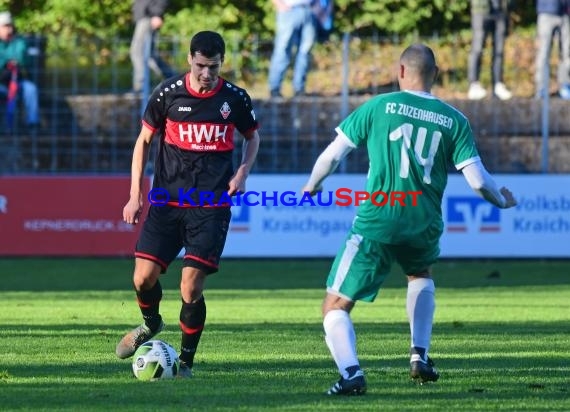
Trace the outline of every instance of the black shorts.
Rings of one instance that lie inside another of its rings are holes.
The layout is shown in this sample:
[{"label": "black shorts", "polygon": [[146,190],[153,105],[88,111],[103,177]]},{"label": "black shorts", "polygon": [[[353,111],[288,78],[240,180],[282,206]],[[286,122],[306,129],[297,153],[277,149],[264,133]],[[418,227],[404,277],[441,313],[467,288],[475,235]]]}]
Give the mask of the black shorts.
[{"label": "black shorts", "polygon": [[183,265],[200,269],[209,274],[217,272],[220,258],[224,248],[232,212],[229,207],[209,207],[179,208],[166,205],[164,206],[151,206],[136,247],[135,257],[151,260],[160,265],[163,274],[171,262],[176,258],[184,246],[185,250]]}]

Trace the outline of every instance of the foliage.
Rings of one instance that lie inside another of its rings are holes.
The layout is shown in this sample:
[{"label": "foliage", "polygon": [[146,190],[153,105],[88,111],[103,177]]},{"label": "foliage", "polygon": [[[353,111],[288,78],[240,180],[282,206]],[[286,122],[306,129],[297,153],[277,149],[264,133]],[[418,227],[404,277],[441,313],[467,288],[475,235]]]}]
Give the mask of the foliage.
[{"label": "foliage", "polygon": [[[0,9],[9,9],[15,17],[16,25],[20,32],[37,34],[45,36],[50,67],[80,66],[84,68],[109,65],[110,55],[118,50],[117,62],[129,67],[128,46],[134,26],[131,15],[131,1],[99,0],[0,0]],[[186,56],[189,40],[193,33],[206,29],[219,31],[227,41],[231,54],[226,56],[225,68],[233,73],[223,73],[236,81],[252,82],[258,73],[266,70],[267,60],[271,50],[275,27],[275,16],[272,2],[265,0],[214,0],[206,2],[190,2],[186,0],[170,0],[170,5],[160,36],[174,40],[175,45],[166,47],[175,67],[186,67]],[[421,37],[447,38],[469,31],[469,0],[335,0],[335,30],[331,39],[337,46],[343,33],[366,37],[391,37],[395,39]],[[529,28],[535,24],[534,0],[517,0],[511,16],[514,27]],[[71,61],[68,56],[79,55],[78,48],[90,56]]]},{"label": "foliage", "polygon": [[16,26],[21,32],[36,33],[51,37],[67,37],[79,35],[88,37],[111,38],[117,36],[129,35],[131,28],[131,18],[129,2],[124,1],[106,0],[93,1],[89,0],[36,0],[12,1],[0,0],[0,3],[10,3],[9,8],[15,16]]},{"label": "foliage", "polygon": [[338,30],[352,32],[356,31],[365,33],[378,32],[382,34],[408,34],[412,32],[422,35],[430,35],[435,32],[449,32],[468,25],[468,3],[464,1],[451,2],[442,0],[375,0],[370,1],[362,0],[357,2],[360,6],[355,6],[355,1],[349,0],[336,0],[336,10],[335,17]]},{"label": "foliage", "polygon": [[[469,27],[469,0],[335,0],[335,25],[337,33],[354,32],[405,35],[413,32],[423,36],[435,33],[446,35]],[[98,37],[104,39],[115,37],[129,37],[132,31],[131,2],[110,0],[0,0],[0,8],[11,10],[21,31],[40,33],[49,36],[76,34]],[[247,40],[253,33],[265,40],[272,38],[274,27],[274,12],[271,2],[264,0],[218,0],[206,2],[189,2],[185,0],[171,0],[167,19],[163,30],[165,35],[189,37],[192,33],[204,29],[218,30],[225,35],[238,35]],[[526,27],[535,22],[534,0],[517,0],[513,12],[513,21],[518,25]]]}]

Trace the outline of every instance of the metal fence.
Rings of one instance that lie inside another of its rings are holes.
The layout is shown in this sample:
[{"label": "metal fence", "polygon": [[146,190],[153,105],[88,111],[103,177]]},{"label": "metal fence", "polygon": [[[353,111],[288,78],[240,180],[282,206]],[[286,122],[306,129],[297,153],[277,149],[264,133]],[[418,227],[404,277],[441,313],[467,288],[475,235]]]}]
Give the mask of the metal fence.
[{"label": "metal fence", "polygon": [[[139,131],[143,98],[127,93],[131,83],[131,69],[128,53],[128,39],[117,39],[107,42],[76,38],[72,49],[66,44],[47,44],[43,38],[30,37],[33,63],[32,73],[40,91],[41,128],[29,130],[23,121],[22,105],[19,103],[18,120],[12,129],[4,127],[0,136],[0,174],[113,173],[129,173],[133,143]],[[394,65],[402,48],[403,40],[382,38],[364,39],[347,35],[315,48],[313,66],[308,79],[308,96],[300,98],[287,98],[278,101],[267,98],[266,74],[272,45],[250,39],[247,52],[242,50],[243,39],[229,39],[223,76],[247,88],[252,96],[261,125],[262,143],[254,173],[308,173],[313,162],[331,138],[339,121],[370,95],[395,90]],[[444,69],[435,93],[442,92],[469,115],[491,169],[496,172],[569,172],[570,130],[566,102],[552,99],[546,124],[551,146],[544,150],[542,104],[519,91],[516,98],[508,102],[489,100],[481,102],[464,101],[466,59],[456,59],[466,53],[465,39],[458,38],[447,41],[458,65],[453,67],[450,56],[440,56],[440,64]],[[157,46],[165,58],[181,71],[185,70],[187,39],[159,38]],[[368,166],[366,153],[358,152],[345,161],[341,169],[348,173],[364,173]],[[531,73],[521,71],[520,67],[508,66],[506,76],[519,86],[533,77]],[[0,106],[0,120],[4,118],[5,104]],[[153,74],[149,84],[155,84],[160,80]],[[544,157],[554,153],[544,167]],[[510,41],[516,51],[516,38]],[[427,39],[428,43],[436,43],[438,39]],[[284,94],[290,93],[286,82]],[[241,154],[236,150],[236,162]]]}]

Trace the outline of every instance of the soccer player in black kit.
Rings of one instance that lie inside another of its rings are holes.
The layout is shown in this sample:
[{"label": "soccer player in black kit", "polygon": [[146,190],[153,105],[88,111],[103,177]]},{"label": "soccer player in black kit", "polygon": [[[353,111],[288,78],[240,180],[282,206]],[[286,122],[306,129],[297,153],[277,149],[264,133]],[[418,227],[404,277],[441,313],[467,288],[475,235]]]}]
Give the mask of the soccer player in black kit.
[{"label": "soccer player in black kit", "polygon": [[[259,145],[258,123],[255,116],[250,97],[247,92],[219,76],[225,53],[225,42],[217,32],[203,31],[192,36],[188,58],[190,69],[187,73],[167,79],[158,86],[150,97],[143,116],[141,131],[136,141],[133,154],[130,198],[123,210],[123,220],[130,224],[138,223],[143,204],[142,181],[152,139],[155,135],[160,138],[155,167],[154,188],[167,189],[170,200],[165,206],[151,205],[136,247],[133,280],[137,300],[144,322],[123,337],[116,347],[116,355],[122,359],[132,356],[138,347],[158,334],[165,327],[158,308],[163,294],[159,278],[182,249],[185,249],[180,286],[182,301],[179,322],[182,333],[179,376],[190,378],[195,354],[206,319],[206,306],[203,293],[206,276],[217,272],[231,217],[230,204],[223,200],[236,193],[245,191],[245,183],[256,157]],[[234,173],[232,159],[236,130],[244,137],[241,163]],[[209,193],[206,203],[199,193]]]}]

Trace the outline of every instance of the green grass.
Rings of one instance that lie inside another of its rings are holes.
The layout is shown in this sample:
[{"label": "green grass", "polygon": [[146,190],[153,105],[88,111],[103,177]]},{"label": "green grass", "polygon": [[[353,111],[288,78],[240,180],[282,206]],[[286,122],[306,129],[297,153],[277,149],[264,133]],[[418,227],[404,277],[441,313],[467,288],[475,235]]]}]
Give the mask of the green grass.
[{"label": "green grass", "polygon": [[[409,382],[407,372],[409,332],[405,311],[405,278],[395,269],[375,303],[359,303],[353,311],[361,362],[367,374],[369,393],[359,398],[328,398],[322,394],[338,377],[323,340],[320,312],[324,281],[330,262],[326,260],[225,260],[219,273],[207,280],[208,319],[196,359],[194,379],[141,383],[131,376],[130,362],[116,359],[113,348],[121,335],[141,321],[131,287],[132,260],[108,259],[4,259],[0,261],[0,332],[3,342],[0,358],[0,411],[48,410],[83,411],[176,411],[185,409],[211,411],[381,411],[455,411],[459,410],[570,411],[570,261],[460,261],[439,263],[435,269],[437,305],[431,353],[442,375],[438,383],[420,386]],[[161,308],[168,328],[158,337],[178,347],[180,336],[178,328],[179,297],[178,286],[180,265],[177,261],[162,279],[165,295]]]}]

